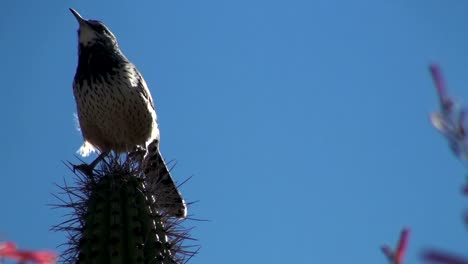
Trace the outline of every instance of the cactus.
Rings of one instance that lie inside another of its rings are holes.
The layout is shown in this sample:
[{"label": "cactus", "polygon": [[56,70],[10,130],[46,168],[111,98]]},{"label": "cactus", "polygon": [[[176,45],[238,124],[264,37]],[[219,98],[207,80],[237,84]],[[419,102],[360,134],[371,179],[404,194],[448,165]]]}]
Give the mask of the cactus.
[{"label": "cactus", "polygon": [[66,200],[57,195],[56,196],[61,202],[58,207],[64,207],[73,209],[72,218],[54,227],[53,230],[66,231],[69,237],[68,247],[62,255],[62,261],[66,263],[100,264],[113,263],[129,264],[133,263],[164,264],[173,264],[184,263],[196,253],[195,246],[182,245],[184,241],[189,239],[188,230],[181,225],[184,220],[167,217],[164,212],[157,209],[157,197],[152,196],[150,191],[152,186],[146,186],[153,181],[147,181],[136,157],[127,157],[123,158],[116,154],[108,156],[98,169],[90,176],[86,176],[80,173],[75,174],[75,186],[69,186],[66,182],[63,186],[59,186],[67,196]]}]

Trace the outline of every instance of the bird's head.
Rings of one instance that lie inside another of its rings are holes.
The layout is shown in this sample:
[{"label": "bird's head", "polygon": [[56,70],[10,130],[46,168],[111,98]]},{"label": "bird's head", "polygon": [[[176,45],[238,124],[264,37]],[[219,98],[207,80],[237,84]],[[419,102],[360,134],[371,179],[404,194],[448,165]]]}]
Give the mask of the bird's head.
[{"label": "bird's head", "polygon": [[112,32],[100,21],[94,20],[87,20],[81,17],[79,13],[73,9],[70,8],[70,10],[77,20],[79,24],[78,35],[80,45],[87,47],[95,45],[101,45],[109,47],[113,47],[117,46],[117,42],[116,38]]}]

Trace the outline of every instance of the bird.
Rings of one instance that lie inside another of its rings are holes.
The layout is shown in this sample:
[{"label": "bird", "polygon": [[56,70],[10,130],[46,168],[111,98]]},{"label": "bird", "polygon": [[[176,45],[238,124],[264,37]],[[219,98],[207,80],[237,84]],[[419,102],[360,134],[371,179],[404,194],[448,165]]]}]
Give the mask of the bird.
[{"label": "bird", "polygon": [[78,63],[73,82],[73,94],[76,102],[78,122],[84,141],[78,153],[84,157],[95,151],[101,154],[90,164],[75,165],[74,167],[88,175],[92,173],[95,166],[112,152],[119,153],[134,153],[143,150],[146,154],[141,164],[144,169],[145,177],[153,183],[157,204],[167,215],[179,218],[185,218],[187,214],[187,206],[171,175],[159,149],[160,135],[154,103],[149,89],[142,75],[135,65],[128,60],[119,47],[116,37],[104,23],[98,20],[85,20],[75,9],[69,9],[79,23],[78,36]]}]

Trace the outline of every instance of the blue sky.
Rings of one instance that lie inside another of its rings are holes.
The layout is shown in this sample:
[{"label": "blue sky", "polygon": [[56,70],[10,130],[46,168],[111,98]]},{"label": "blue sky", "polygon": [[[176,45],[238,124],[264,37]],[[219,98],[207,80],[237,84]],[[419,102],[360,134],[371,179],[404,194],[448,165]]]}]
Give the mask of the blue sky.
[{"label": "blue sky", "polygon": [[49,232],[50,226],[61,222],[64,211],[50,209],[48,204],[57,202],[51,194],[59,191],[54,185],[72,177],[62,160],[76,161],[75,153],[83,141],[72,116],[76,110],[71,87],[77,61],[77,22],[67,8],[73,7],[85,17],[104,21],[118,38],[122,50],[139,68],[148,83],[157,107],[162,138],[161,147],[166,158],[179,161],[173,175],[179,182],[193,176],[181,189],[188,201],[201,200],[188,210],[197,217],[212,221],[197,223],[193,234],[202,246],[201,253],[190,263],[387,263],[379,249],[382,243],[395,243],[401,228],[408,225],[412,231],[407,263],[419,263],[421,249],[432,246],[462,252],[468,240],[461,218],[466,202],[459,191],[463,182],[464,168],[451,154],[444,140],[429,124],[428,114],[437,109],[437,98],[427,67],[430,62],[439,62],[443,68],[451,93],[461,100],[468,98],[468,67],[467,2],[426,0],[349,0],[229,1],[210,0],[144,1],[19,1],[3,2],[0,23],[2,59],[0,66],[2,81],[0,101],[3,170],[0,179],[0,238],[15,241],[24,249],[54,248],[65,241],[65,234]]}]

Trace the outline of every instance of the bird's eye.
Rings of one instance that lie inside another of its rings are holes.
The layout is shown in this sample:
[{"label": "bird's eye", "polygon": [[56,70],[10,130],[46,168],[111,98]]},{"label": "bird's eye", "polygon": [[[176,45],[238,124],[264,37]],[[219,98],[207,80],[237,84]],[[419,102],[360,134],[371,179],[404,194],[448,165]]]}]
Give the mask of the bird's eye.
[{"label": "bird's eye", "polygon": [[94,31],[98,32],[103,33],[107,31],[106,27],[101,23],[98,21],[92,21],[91,25],[94,30]]},{"label": "bird's eye", "polygon": [[100,24],[99,23],[98,29],[101,31],[106,31],[106,29],[104,25]]},{"label": "bird's eye", "polygon": [[97,24],[96,29],[98,32],[105,32],[106,30],[105,26],[101,24]]}]

